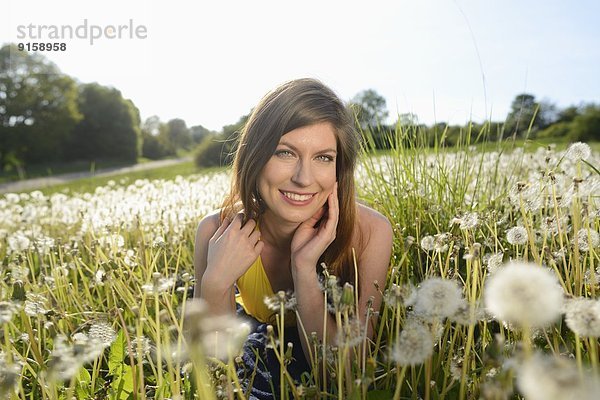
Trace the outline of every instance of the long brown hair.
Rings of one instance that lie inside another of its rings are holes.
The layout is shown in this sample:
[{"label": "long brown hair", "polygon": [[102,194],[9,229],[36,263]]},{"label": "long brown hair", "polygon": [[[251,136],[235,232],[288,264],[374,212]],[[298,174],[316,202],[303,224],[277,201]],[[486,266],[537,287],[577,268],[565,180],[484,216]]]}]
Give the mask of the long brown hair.
[{"label": "long brown hair", "polygon": [[242,208],[246,217],[256,219],[264,212],[257,187],[258,178],[264,167],[273,155],[282,136],[295,129],[322,122],[330,122],[334,128],[337,146],[336,171],[340,212],[335,240],[326,250],[319,261],[326,264],[330,272],[345,281],[354,283],[354,269],[352,253],[352,241],[355,230],[357,212],[355,196],[354,172],[359,149],[359,137],[354,126],[354,122],[348,109],[334,92],[318,80],[307,78],[287,81],[265,95],[252,112],[240,135],[233,162],[233,174],[230,192],[224,201],[220,219],[231,216]]}]

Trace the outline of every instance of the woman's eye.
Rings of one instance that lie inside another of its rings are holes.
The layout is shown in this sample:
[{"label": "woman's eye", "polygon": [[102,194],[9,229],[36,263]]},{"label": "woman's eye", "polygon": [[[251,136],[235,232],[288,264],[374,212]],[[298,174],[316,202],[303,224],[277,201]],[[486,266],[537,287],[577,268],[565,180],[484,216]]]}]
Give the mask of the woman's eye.
[{"label": "woman's eye", "polygon": [[275,152],[275,155],[281,158],[286,158],[293,157],[294,155],[291,151],[285,150],[279,150]]},{"label": "woman's eye", "polygon": [[317,157],[317,159],[321,160],[319,161],[330,162],[334,161],[334,157],[329,155],[321,155]]}]

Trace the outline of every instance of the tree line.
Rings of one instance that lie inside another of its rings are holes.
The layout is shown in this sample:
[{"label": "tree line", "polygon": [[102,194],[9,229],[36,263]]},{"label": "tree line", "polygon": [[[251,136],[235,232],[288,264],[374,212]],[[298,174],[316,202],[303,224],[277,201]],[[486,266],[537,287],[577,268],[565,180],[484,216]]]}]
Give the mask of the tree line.
[{"label": "tree line", "polygon": [[[158,116],[152,116],[141,122],[139,111],[132,101],[124,98],[119,90],[94,83],[80,83],[60,71],[58,67],[40,54],[21,52],[12,45],[5,45],[0,50],[0,167],[4,170],[48,162],[109,160],[135,162],[140,156],[152,159],[159,159],[175,155],[180,151],[195,150],[195,163],[201,167],[223,165],[229,162],[236,138],[249,116],[245,114],[234,124],[224,126],[220,132],[211,131],[200,125],[188,127],[183,119],[175,118],[163,123]],[[467,131],[476,133],[475,137],[496,140],[512,137],[545,137],[566,138],[572,141],[589,141],[600,140],[600,105],[586,104],[561,109],[548,102],[538,102],[533,95],[525,93],[516,96],[505,121],[480,124],[452,125],[442,122],[429,126],[422,124],[414,114],[400,114],[394,123],[386,124],[388,113],[385,99],[372,88],[357,94],[348,104],[353,111],[357,127],[377,149],[390,147],[397,138],[398,132],[404,132],[401,140],[416,140],[427,145],[440,144],[453,145],[465,137]]]}]

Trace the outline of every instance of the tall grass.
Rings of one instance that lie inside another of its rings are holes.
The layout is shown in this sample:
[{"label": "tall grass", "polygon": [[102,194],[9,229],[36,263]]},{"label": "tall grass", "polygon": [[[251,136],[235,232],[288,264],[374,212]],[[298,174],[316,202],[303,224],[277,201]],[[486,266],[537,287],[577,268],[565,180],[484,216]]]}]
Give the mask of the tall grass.
[{"label": "tall grass", "polygon": [[[291,356],[283,332],[289,299],[281,292],[271,301],[279,310],[277,324],[267,331],[268,340],[282,367],[278,398],[447,399],[558,398],[564,389],[583,398],[598,387],[598,284],[600,213],[600,177],[593,167],[600,164],[598,153],[587,157],[583,146],[563,153],[544,147],[533,153],[495,144],[474,148],[471,142],[484,140],[488,132],[467,130],[454,148],[443,147],[443,131],[431,149],[423,144],[418,129],[399,127],[386,138],[392,150],[377,157],[369,139],[357,176],[361,199],[387,216],[395,228],[393,257],[387,281],[374,283],[385,299],[381,310],[368,309],[367,320],[379,317],[373,340],[365,339],[366,328],[357,317],[354,285],[338,286],[335,277],[325,276],[323,296],[332,306],[339,333],[334,345],[323,346],[311,332],[303,332],[311,348],[312,374],[295,383],[285,371]],[[203,305],[190,300],[194,283],[192,261],[195,226],[202,216],[220,203],[229,178],[226,172],[164,180],[137,180],[128,186],[112,183],[89,194],[11,194],[0,199],[0,329],[0,398],[21,399],[113,398],[118,399],[176,398],[183,399],[248,398],[256,371],[244,369],[237,355],[248,326],[234,318],[211,318]],[[543,326],[529,326],[527,313],[492,314],[488,310],[518,305],[518,300],[527,294],[526,308],[544,301],[550,290],[537,282],[512,282],[501,274],[509,261],[522,263],[521,268],[551,272],[565,304],[548,317],[560,316]],[[503,280],[515,291],[508,299],[484,298],[491,282]]]}]

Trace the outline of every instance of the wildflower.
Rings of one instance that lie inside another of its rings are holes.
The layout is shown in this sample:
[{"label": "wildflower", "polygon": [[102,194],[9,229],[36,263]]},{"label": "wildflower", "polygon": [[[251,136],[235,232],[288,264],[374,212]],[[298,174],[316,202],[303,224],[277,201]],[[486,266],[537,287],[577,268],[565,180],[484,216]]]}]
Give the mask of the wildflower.
[{"label": "wildflower", "polygon": [[434,341],[431,333],[427,327],[422,323],[414,319],[409,319],[406,323],[403,330],[392,348],[391,355],[392,360],[397,364],[401,366],[405,366],[421,364],[430,357],[433,351]]},{"label": "wildflower", "polygon": [[105,236],[98,239],[99,244],[104,247],[115,247],[119,249],[124,247],[125,241],[124,237],[118,234],[110,234],[112,235]]},{"label": "wildflower", "polygon": [[528,211],[537,211],[542,207],[543,203],[542,192],[543,194],[543,188],[541,184],[537,182],[535,183],[527,183],[519,182],[514,186],[512,187],[509,193],[509,199],[512,205],[516,207],[524,206],[522,207]]},{"label": "wildflower", "polygon": [[297,300],[293,293],[289,292],[280,291],[272,296],[265,296],[264,301],[265,304],[270,310],[279,312],[282,304],[284,306],[284,310],[295,310],[297,304]]},{"label": "wildflower", "polygon": [[571,300],[566,303],[566,322],[568,327],[574,332],[583,337],[600,337],[600,302],[596,300],[581,298]]},{"label": "wildflower", "polygon": [[184,319],[184,333],[187,341],[188,349],[193,352],[199,345],[205,354],[222,360],[226,360],[230,357],[235,357],[240,351],[250,331],[250,326],[244,321],[234,316],[228,315],[218,315],[220,316],[209,315],[206,304],[202,300],[195,299],[187,302]]},{"label": "wildflower", "polygon": [[132,338],[131,342],[130,347],[127,348],[127,352],[128,356],[141,357],[146,357],[151,353],[152,347],[150,340],[147,337],[144,336],[140,337]]},{"label": "wildflower", "polygon": [[410,284],[406,284],[400,285],[393,283],[385,292],[383,296],[383,300],[388,307],[395,308],[401,305],[408,306],[414,304],[416,297],[416,291],[414,287]]},{"label": "wildflower", "polygon": [[517,385],[522,395],[526,398],[532,400],[565,399],[597,399],[600,392],[600,383],[598,377],[587,373],[580,373],[575,363],[567,358],[543,355],[537,353],[517,367]]},{"label": "wildflower", "polygon": [[563,302],[563,291],[553,273],[534,264],[513,262],[503,267],[489,278],[486,284],[484,295],[486,307],[495,318],[504,322],[512,323],[534,327],[543,327],[553,322],[559,317]]},{"label": "wildflower", "polygon": [[106,322],[97,322],[92,325],[89,330],[88,335],[90,339],[96,340],[103,345],[107,347],[116,339],[116,333],[110,324]]},{"label": "wildflower", "polygon": [[456,217],[451,220],[450,225],[459,224],[461,230],[473,229],[479,225],[479,215],[475,212],[470,213],[466,213],[460,217]]},{"label": "wildflower", "polygon": [[462,304],[462,291],[454,281],[444,279],[435,277],[423,281],[417,291],[416,301],[413,309],[416,314],[422,316],[429,318],[443,318],[448,317],[454,314]]},{"label": "wildflower", "polygon": [[431,251],[435,249],[434,248],[435,240],[433,236],[429,235],[422,238],[420,243],[423,250],[427,251]]},{"label": "wildflower", "polygon": [[434,250],[437,252],[445,252],[448,250],[449,246],[447,242],[451,235],[447,233],[442,233],[434,235]]},{"label": "wildflower", "polygon": [[343,322],[341,329],[338,329],[335,342],[338,347],[346,346],[351,347],[355,347],[361,344],[365,339],[365,334],[363,325],[359,318],[352,318],[348,320]]},{"label": "wildflower", "polygon": [[68,345],[67,340],[63,335],[57,335],[54,339],[54,346],[49,363],[49,375],[52,380],[67,380],[76,374],[83,363],[76,355],[72,347]]},{"label": "wildflower", "polygon": [[0,352],[0,398],[11,398],[10,394],[12,394],[16,387],[21,373],[22,367],[14,362],[10,363],[7,359],[4,352]]},{"label": "wildflower", "polygon": [[476,323],[486,318],[485,309],[478,303],[480,302],[470,303],[463,298],[460,305],[454,314],[449,317],[452,321],[462,325],[471,325]]},{"label": "wildflower", "polygon": [[25,302],[24,310],[27,315],[31,317],[34,317],[38,315],[44,315],[49,312],[48,306],[48,302],[46,298],[40,295],[32,293],[28,293],[26,296],[27,300]]},{"label": "wildflower", "polygon": [[29,238],[21,231],[16,231],[13,235],[9,236],[7,240],[8,244],[9,251],[18,253],[26,251],[30,248],[31,242]]},{"label": "wildflower", "polygon": [[590,157],[591,153],[591,149],[589,145],[581,142],[577,142],[570,145],[565,154],[565,157],[573,161],[584,160]]},{"label": "wildflower", "polygon": [[497,271],[500,266],[502,265],[503,259],[504,254],[502,252],[491,255],[487,259],[487,268],[489,273],[492,274]]},{"label": "wildflower", "polygon": [[127,249],[125,256],[123,260],[126,266],[133,267],[137,266],[136,255],[134,250],[130,249],[128,251]]},{"label": "wildflower", "polygon": [[579,229],[577,236],[577,240],[580,251],[589,251],[600,246],[600,237],[599,233],[593,230],[587,229]]},{"label": "wildflower", "polygon": [[526,244],[528,240],[528,236],[527,231],[524,227],[517,226],[508,230],[506,236],[507,240],[510,244],[517,245],[522,245]]},{"label": "wildflower", "polygon": [[0,326],[6,323],[11,321],[14,314],[16,314],[19,310],[19,309],[18,305],[12,302],[7,301],[4,301],[0,302]]},{"label": "wildflower", "polygon": [[166,246],[166,242],[163,236],[158,235],[154,237],[153,241],[152,246],[156,248],[163,248]]},{"label": "wildflower", "polygon": [[167,291],[172,288],[175,282],[174,278],[164,278],[161,273],[155,272],[152,276],[152,283],[149,283],[142,285],[142,290],[149,294],[154,294],[156,295]]}]

